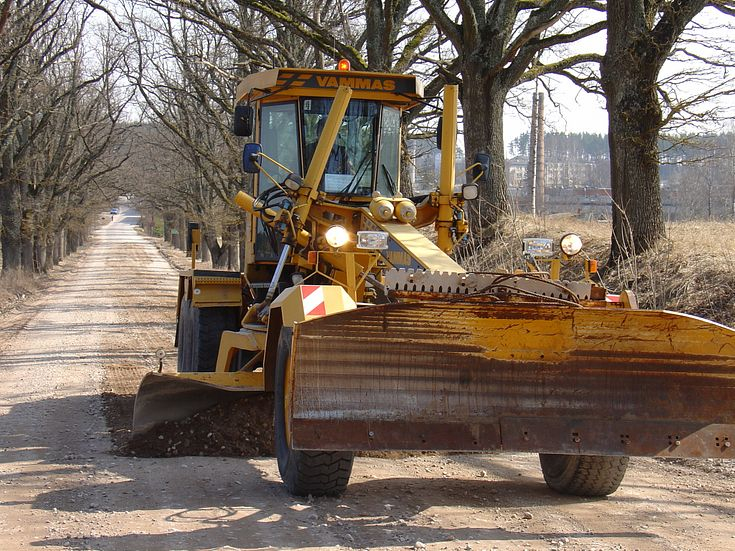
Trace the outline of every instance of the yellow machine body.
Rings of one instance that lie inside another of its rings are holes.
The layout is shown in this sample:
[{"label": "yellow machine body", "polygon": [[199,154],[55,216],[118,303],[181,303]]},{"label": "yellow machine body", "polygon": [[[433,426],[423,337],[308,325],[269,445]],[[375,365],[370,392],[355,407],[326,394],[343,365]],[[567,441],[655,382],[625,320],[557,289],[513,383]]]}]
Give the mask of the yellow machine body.
[{"label": "yellow machine body", "polygon": [[[282,393],[288,450],[519,450],[558,454],[621,455],[658,455],[732,458],[735,423],[735,331],[708,321],[671,312],[638,310],[632,293],[614,299],[588,276],[577,282],[559,281],[557,264],[552,277],[543,273],[509,274],[469,273],[450,256],[466,232],[463,191],[455,189],[454,163],[457,127],[457,87],[445,88],[440,181],[436,190],[418,199],[398,194],[400,113],[421,101],[421,84],[411,76],[304,69],[276,69],[247,77],[238,88],[237,98],[253,121],[255,143],[245,145],[244,170],[253,173],[252,189],[239,192],[233,202],[252,215],[243,275],[193,269],[181,276],[179,323],[193,319],[221,322],[218,312],[233,312],[241,323],[224,329],[204,371],[189,368],[174,375],[151,374],[143,380],[136,404],[135,430],[145,431],[158,421],[180,417],[222,400],[234,391]],[[342,146],[348,158],[340,172],[330,172],[330,164]],[[433,225],[436,243],[418,229]],[[275,132],[272,126],[282,119],[289,122]],[[319,137],[315,144],[306,143],[311,134]]]}]

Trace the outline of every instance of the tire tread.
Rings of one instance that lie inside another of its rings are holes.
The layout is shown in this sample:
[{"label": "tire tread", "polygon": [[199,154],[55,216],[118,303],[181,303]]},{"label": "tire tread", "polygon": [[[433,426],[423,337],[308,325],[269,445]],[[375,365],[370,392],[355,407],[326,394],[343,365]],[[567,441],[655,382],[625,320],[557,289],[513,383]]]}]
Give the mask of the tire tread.
[{"label": "tire tread", "polygon": [[354,453],[342,451],[304,451],[291,449],[286,442],[283,389],[285,365],[290,355],[292,333],[290,328],[283,328],[279,340],[276,374],[276,393],[274,423],[278,466],[281,477],[289,492],[297,496],[339,496],[347,489],[353,465]]},{"label": "tire tread", "polygon": [[624,477],[629,461],[627,456],[556,455],[551,454],[540,454],[540,461],[543,474],[547,485],[558,492],[565,494],[590,497],[597,497],[609,495],[617,490]]}]

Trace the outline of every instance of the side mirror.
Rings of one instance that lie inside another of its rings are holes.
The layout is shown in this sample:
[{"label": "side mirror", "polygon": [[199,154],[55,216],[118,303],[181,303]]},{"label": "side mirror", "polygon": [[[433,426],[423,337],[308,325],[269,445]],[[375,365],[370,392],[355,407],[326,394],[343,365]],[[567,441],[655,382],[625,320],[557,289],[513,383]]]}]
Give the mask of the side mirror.
[{"label": "side mirror", "polygon": [[254,110],[252,106],[245,104],[235,105],[233,125],[233,131],[236,136],[247,137],[252,135],[253,128]]},{"label": "side mirror", "polygon": [[473,181],[477,181],[488,182],[490,175],[491,158],[489,154],[482,152],[477,152],[474,158],[472,173]]},{"label": "side mirror", "polygon": [[257,164],[259,157],[262,152],[262,146],[258,143],[247,143],[244,147],[243,152],[242,165],[244,173],[257,174],[260,170]]},{"label": "side mirror", "polygon": [[470,183],[462,186],[461,190],[463,199],[468,200],[474,200],[478,198],[479,194],[479,186],[475,183]]},{"label": "side mirror", "polygon": [[438,149],[441,150],[442,144],[442,137],[443,121],[443,117],[440,117],[438,123],[437,122],[436,135],[436,144]]}]

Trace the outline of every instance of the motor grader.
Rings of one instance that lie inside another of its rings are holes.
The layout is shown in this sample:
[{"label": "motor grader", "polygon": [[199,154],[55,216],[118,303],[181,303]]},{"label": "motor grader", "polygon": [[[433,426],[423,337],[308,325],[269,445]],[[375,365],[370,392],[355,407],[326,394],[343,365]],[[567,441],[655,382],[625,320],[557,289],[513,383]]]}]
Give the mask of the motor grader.
[{"label": "motor grader", "polygon": [[[163,421],[178,419],[242,393],[275,393],[274,427],[278,468],[289,491],[297,495],[338,495],[347,488],[355,452],[383,450],[496,451],[538,452],[545,481],[556,491],[578,495],[607,495],[618,488],[630,456],[708,457],[732,458],[735,435],[735,331],[690,315],[637,309],[632,293],[612,295],[590,277],[568,282],[536,261],[538,242],[528,242],[530,269],[511,273],[470,273],[450,256],[468,230],[463,207],[488,179],[490,158],[480,154],[464,184],[456,187],[457,86],[444,87],[440,177],[434,192],[412,198],[401,196],[401,113],[423,102],[421,84],[414,76],[360,72],[281,68],[250,75],[238,86],[234,133],[251,138],[243,149],[243,170],[252,176],[252,190],[238,192],[233,202],[249,213],[245,268],[241,273],[196,268],[197,229],[192,229],[192,268],[179,277],[177,323],[178,373],[148,375],[142,381],[135,405],[134,431],[143,432]],[[572,237],[563,252],[567,259],[579,251]]]}]

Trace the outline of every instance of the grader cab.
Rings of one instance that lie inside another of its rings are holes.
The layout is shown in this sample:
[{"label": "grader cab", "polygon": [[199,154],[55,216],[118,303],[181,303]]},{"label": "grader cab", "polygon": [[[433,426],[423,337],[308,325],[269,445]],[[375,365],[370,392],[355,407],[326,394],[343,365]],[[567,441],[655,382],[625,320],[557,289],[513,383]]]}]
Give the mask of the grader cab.
[{"label": "grader cab", "polygon": [[[455,189],[457,87],[445,87],[440,177],[436,190],[416,199],[401,196],[401,113],[423,100],[420,83],[412,76],[308,69],[275,69],[246,77],[238,88],[235,131],[252,139],[243,149],[243,169],[252,175],[252,194],[241,190],[233,201],[251,215],[245,269],[239,273],[193,268],[179,277],[177,374],[149,374],[143,379],[135,405],[134,431],[143,432],[161,422],[181,418],[241,393],[275,393],[274,429],[279,470],[290,492],[300,495],[336,495],[346,490],[356,450],[521,451],[540,453],[543,476],[554,490],[580,495],[606,495],[618,488],[630,455],[732,458],[735,435],[735,331],[705,320],[672,312],[638,310],[630,293],[617,300],[589,278],[563,282],[554,270],[517,273],[469,273],[451,258],[452,250],[467,232],[463,202],[473,199],[488,173],[489,158],[480,154],[465,184]],[[419,229],[433,227],[436,243]]]}]

